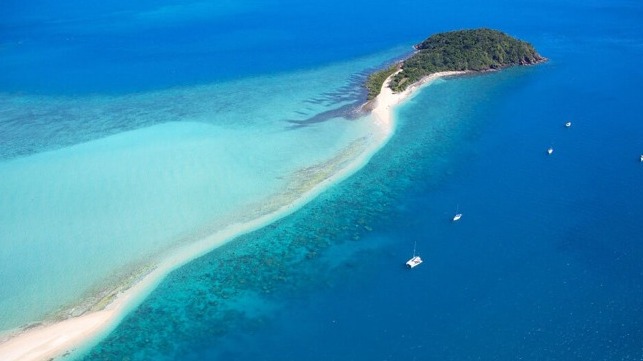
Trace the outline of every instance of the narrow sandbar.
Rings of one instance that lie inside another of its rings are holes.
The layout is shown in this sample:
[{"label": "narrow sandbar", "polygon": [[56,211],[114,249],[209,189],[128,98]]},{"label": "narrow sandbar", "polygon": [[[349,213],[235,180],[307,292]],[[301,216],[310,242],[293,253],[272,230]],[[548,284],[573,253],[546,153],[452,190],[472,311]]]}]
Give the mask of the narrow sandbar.
[{"label": "narrow sandbar", "polygon": [[321,164],[302,170],[305,175],[300,179],[296,179],[286,193],[274,197],[268,205],[262,205],[262,210],[253,220],[233,224],[201,240],[182,247],[156,266],[136,283],[114,295],[103,309],[52,323],[46,323],[0,337],[0,359],[5,361],[22,360],[48,360],[76,350],[80,347],[90,345],[115,328],[127,313],[141,302],[169,272],[229,241],[240,235],[260,228],[290,214],[300,208],[326,189],[351,175],[364,166],[377,151],[383,147],[394,133],[395,125],[393,115],[393,108],[411,97],[421,86],[428,84],[437,78],[462,74],[465,72],[442,72],[430,75],[401,93],[393,93],[388,86],[391,76],[384,83],[380,93],[375,99],[372,111],[373,125],[372,139],[356,143],[334,158]]}]

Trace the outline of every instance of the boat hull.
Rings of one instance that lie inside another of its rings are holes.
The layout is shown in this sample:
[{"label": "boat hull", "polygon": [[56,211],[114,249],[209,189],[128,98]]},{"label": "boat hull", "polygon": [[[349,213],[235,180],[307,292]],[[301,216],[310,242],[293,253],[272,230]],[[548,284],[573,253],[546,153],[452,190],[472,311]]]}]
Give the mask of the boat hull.
[{"label": "boat hull", "polygon": [[409,268],[413,268],[417,266],[423,262],[421,258],[419,256],[415,256],[406,262],[406,266]]}]

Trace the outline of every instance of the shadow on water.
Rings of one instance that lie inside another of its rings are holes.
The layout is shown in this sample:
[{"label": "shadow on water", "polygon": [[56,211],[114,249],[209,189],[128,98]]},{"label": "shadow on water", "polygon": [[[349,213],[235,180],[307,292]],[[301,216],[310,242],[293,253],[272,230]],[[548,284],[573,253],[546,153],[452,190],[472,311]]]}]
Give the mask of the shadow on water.
[{"label": "shadow on water", "polygon": [[348,120],[354,120],[366,114],[368,114],[361,109],[362,101],[358,101],[328,111],[322,112],[303,120],[284,120],[293,125],[286,127],[289,129],[295,129],[309,126],[313,124],[325,122],[332,119],[341,118]]},{"label": "shadow on water", "polygon": [[[371,69],[351,76],[347,84],[333,91],[324,93],[317,97],[308,99],[303,102],[311,104],[327,106],[338,105],[338,107],[318,113],[312,116],[300,120],[292,119],[287,119],[283,121],[292,124],[286,129],[295,129],[305,127],[313,124],[325,122],[332,119],[341,118],[348,120],[356,119],[365,114],[361,109],[361,106],[366,100],[367,93],[363,85],[371,71]],[[305,117],[307,114],[303,112],[298,113]]]}]

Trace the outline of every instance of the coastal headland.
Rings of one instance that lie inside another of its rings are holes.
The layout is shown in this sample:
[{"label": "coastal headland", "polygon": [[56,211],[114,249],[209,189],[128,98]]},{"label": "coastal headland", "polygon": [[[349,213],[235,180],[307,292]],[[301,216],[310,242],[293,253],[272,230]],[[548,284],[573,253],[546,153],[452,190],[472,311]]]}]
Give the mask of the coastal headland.
[{"label": "coastal headland", "polygon": [[[260,228],[290,214],[300,208],[326,189],[353,174],[365,165],[376,152],[384,146],[395,132],[394,108],[412,97],[420,89],[438,78],[465,74],[473,72],[498,69],[506,66],[532,64],[544,61],[527,43],[519,42],[508,47],[508,53],[512,54],[514,46],[524,49],[513,56],[505,56],[503,51],[490,56],[474,45],[472,53],[457,53],[449,46],[441,50],[443,54],[429,53],[427,49],[435,50],[435,42],[444,44],[459,39],[455,44],[466,44],[470,41],[483,43],[489,46],[506,42],[506,35],[487,29],[447,33],[451,35],[444,38],[442,34],[435,35],[415,47],[417,51],[412,57],[369,77],[369,104],[372,120],[372,138],[356,141],[330,160],[302,170],[294,175],[288,189],[258,206],[259,210],[253,213],[256,217],[233,224],[203,239],[177,249],[171,256],[150,268],[148,272],[134,282],[103,299],[100,307],[76,317],[47,322],[10,333],[0,337],[0,360],[49,360],[69,354],[98,342],[102,336],[114,329],[127,313],[138,305],[169,272],[241,235]],[[464,60],[446,66],[444,54],[459,54],[455,58]],[[480,67],[474,64],[486,64]],[[475,62],[478,57],[482,62]],[[528,58],[525,54],[534,55]],[[489,59],[495,60],[487,64]]]}]

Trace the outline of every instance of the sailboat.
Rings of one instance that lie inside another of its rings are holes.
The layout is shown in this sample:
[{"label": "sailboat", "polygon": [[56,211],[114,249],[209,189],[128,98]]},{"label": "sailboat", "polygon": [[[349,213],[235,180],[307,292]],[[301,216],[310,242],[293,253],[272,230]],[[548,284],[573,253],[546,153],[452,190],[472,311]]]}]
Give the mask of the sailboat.
[{"label": "sailboat", "polygon": [[453,220],[454,222],[460,220],[462,216],[462,213],[459,213],[459,206],[458,204],[455,216],[454,215]]},{"label": "sailboat", "polygon": [[416,255],[416,243],[415,241],[414,246],[413,257],[406,262],[406,266],[409,268],[413,268],[417,266],[423,262],[420,256]]}]

